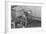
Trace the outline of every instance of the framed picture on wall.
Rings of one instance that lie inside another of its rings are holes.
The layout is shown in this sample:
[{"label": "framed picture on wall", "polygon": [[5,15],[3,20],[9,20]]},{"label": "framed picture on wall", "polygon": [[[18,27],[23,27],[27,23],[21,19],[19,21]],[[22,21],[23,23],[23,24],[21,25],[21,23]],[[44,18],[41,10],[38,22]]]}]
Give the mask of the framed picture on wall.
[{"label": "framed picture on wall", "polygon": [[37,31],[41,32],[39,31],[43,31],[42,30],[44,26],[43,27],[42,17],[42,13],[40,13],[44,10],[44,6],[43,3],[38,4],[36,3],[33,4],[29,2],[13,2],[7,1],[6,4],[6,25],[5,23],[6,27],[4,28],[6,28],[5,32],[16,32],[14,33],[18,32],[22,31],[20,32],[25,31],[29,32],[27,31],[31,32],[30,31],[32,32]]}]

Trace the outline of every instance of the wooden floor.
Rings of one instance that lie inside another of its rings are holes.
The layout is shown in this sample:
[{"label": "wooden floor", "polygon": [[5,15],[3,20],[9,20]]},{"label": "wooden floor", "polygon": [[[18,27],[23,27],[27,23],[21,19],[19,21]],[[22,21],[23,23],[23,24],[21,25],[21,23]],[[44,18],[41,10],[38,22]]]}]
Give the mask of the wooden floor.
[{"label": "wooden floor", "polygon": [[31,27],[40,27],[41,25],[41,21],[35,20],[31,23]]},{"label": "wooden floor", "polygon": [[[31,21],[30,23],[28,23],[28,25],[25,26],[21,24],[18,24],[18,26],[15,26],[15,28],[23,28],[23,26],[26,28],[31,28],[31,27],[41,27],[41,21],[38,20],[33,20],[33,21]],[[13,25],[12,25],[13,26]],[[13,28],[13,27],[12,27]]]}]

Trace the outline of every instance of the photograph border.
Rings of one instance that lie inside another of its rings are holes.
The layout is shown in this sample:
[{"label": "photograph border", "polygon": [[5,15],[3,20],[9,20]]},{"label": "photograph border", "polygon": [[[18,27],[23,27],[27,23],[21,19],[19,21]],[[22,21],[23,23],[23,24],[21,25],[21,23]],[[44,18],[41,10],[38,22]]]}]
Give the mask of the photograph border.
[{"label": "photograph border", "polygon": [[[8,26],[7,21],[7,15],[6,17],[7,13],[7,7],[8,3],[27,3],[25,2],[16,2],[6,1],[5,4],[5,32],[8,33],[6,32],[10,32],[16,31],[12,29],[12,30],[13,31],[9,30],[11,31],[8,31],[8,27],[6,26]],[[40,4],[41,4],[42,8],[44,4],[44,3],[30,3],[32,4],[37,4],[35,5]],[[29,4],[30,2],[26,2]],[[30,30],[33,29],[32,27]],[[39,30],[42,31],[42,29]],[[23,29],[19,30],[20,31]],[[27,29],[28,31],[28,28]],[[34,27],[34,29],[35,29],[35,28]],[[37,29],[37,28],[36,27],[36,29]],[[24,28],[24,30],[25,30],[25,29]],[[18,30],[17,29],[17,31],[18,31]]]}]

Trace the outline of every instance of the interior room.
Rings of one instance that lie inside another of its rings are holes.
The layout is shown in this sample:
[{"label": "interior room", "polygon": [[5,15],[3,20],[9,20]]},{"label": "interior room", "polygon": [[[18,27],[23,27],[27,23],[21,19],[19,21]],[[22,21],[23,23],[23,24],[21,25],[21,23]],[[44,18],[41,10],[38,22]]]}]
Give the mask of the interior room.
[{"label": "interior room", "polygon": [[41,6],[22,6],[18,5],[14,5],[12,6],[11,7],[11,28],[24,28],[22,27],[26,28],[37,27],[41,27]]}]

